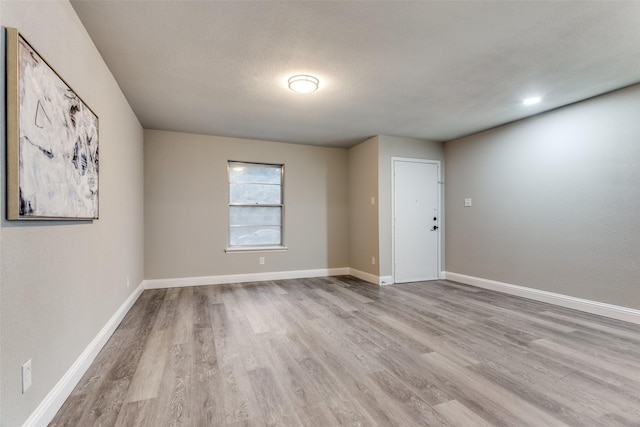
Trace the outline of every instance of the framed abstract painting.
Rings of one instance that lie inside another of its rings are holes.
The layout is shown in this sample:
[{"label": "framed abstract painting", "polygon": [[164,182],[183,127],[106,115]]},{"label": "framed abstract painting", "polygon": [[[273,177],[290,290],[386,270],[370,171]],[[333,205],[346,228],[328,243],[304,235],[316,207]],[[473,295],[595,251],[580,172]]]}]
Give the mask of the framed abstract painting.
[{"label": "framed abstract painting", "polygon": [[98,186],[99,182],[98,117],[54,70],[19,33],[17,29],[7,28],[6,38],[7,92],[7,219],[12,220],[98,220]]}]

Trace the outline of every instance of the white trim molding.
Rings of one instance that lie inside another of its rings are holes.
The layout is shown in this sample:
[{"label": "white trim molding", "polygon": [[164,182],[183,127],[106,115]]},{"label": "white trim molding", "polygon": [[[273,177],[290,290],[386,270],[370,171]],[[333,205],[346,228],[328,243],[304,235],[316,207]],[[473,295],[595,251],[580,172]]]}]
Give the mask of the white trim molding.
[{"label": "white trim molding", "polygon": [[337,268],[289,271],[240,274],[209,276],[192,277],[161,279],[150,279],[143,282],[145,289],[158,289],[180,287],[213,285],[254,282],[306,278],[351,275],[360,279],[379,286],[393,284],[392,276],[379,276],[352,268],[347,267]]},{"label": "white trim molding", "polygon": [[51,390],[25,422],[22,427],[34,427],[47,426],[51,421],[62,406],[82,377],[87,371],[98,354],[115,331],[125,316],[144,290],[144,282],[142,282],[131,294],[118,309],[58,382]]},{"label": "white trim molding", "polygon": [[482,288],[552,304],[589,313],[624,321],[636,324],[640,324],[640,310],[569,296],[507,283],[471,276],[450,272],[445,272],[445,279]]},{"label": "white trim molding", "polygon": [[284,246],[274,246],[252,247],[242,247],[238,246],[236,247],[229,247],[225,249],[225,253],[235,253],[258,252],[279,252],[288,251],[288,247]]},{"label": "white trim molding", "polygon": [[394,284],[393,276],[380,276],[379,278],[379,282],[380,286],[385,286]]},{"label": "white trim molding", "polygon": [[335,268],[306,270],[286,271],[257,273],[239,274],[195,277],[160,279],[150,279],[143,282],[145,289],[157,289],[179,287],[211,285],[253,282],[290,279],[348,275],[351,269],[347,267]]},{"label": "white trim molding", "polygon": [[353,268],[349,268],[349,274],[357,278],[365,281],[379,286],[380,284],[380,277],[376,275],[358,270]]}]

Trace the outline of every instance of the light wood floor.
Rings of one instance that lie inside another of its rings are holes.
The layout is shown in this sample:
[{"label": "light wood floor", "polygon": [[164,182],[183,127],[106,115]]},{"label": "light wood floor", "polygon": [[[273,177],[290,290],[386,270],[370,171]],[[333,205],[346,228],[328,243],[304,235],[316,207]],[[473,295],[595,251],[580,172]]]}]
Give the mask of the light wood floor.
[{"label": "light wood floor", "polygon": [[428,426],[640,426],[640,327],[528,300],[448,282],[427,282],[378,288],[349,277],[311,279],[145,291],[52,422],[51,426],[332,426],[337,425]]}]

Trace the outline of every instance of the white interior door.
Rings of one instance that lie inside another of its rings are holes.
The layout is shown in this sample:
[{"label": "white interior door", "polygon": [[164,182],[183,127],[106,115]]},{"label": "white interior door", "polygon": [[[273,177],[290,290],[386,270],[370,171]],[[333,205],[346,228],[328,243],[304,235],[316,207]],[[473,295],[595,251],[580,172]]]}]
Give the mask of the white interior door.
[{"label": "white interior door", "polygon": [[439,208],[439,162],[407,159],[393,159],[393,187],[394,271],[394,283],[402,283],[438,279],[439,271],[440,225]]}]

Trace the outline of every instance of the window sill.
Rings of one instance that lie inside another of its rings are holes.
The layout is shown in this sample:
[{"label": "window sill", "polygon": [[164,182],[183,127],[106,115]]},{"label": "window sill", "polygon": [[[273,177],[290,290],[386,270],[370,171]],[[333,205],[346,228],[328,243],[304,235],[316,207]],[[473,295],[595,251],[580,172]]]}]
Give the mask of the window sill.
[{"label": "window sill", "polygon": [[232,253],[255,252],[278,252],[287,251],[289,247],[283,246],[264,246],[262,247],[258,246],[253,247],[229,247],[225,249],[225,253]]}]

